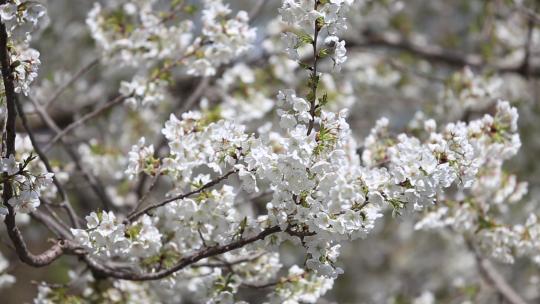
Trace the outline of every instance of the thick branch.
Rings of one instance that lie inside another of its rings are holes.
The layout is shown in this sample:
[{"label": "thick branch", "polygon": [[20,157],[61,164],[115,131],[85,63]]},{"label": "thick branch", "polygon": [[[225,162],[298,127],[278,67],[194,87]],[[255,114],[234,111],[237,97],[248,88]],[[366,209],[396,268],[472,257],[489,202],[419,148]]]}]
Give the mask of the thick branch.
[{"label": "thick branch", "polygon": [[[493,65],[484,61],[480,55],[474,54],[463,54],[446,50],[438,46],[432,45],[417,45],[410,41],[404,39],[398,35],[390,34],[382,34],[380,35],[367,31],[362,37],[361,41],[347,41],[347,46],[352,48],[379,47],[394,49],[407,52],[413,55],[424,59],[428,61],[440,63],[455,67],[460,67],[469,66],[475,68],[485,68],[492,69],[500,73],[515,73],[523,76],[527,76],[527,71],[521,64],[516,66],[498,65]],[[533,77],[540,77],[540,67],[529,67],[529,75]]]},{"label": "thick branch", "polygon": [[[21,232],[16,225],[15,218],[15,209],[7,202],[12,198],[13,194],[12,186],[9,181],[5,181],[3,187],[3,193],[2,195],[3,201],[9,212],[4,219],[8,234],[15,248],[17,254],[21,261],[29,265],[37,267],[45,266],[51,263],[63,254],[66,242],[59,242],[41,254],[35,255],[30,252],[27,247]],[[7,107],[7,119],[5,137],[5,152],[4,156],[15,155],[15,148],[16,128],[15,126],[17,113],[16,110],[16,98],[8,48],[8,38],[6,29],[4,23],[0,22],[0,59],[2,75],[5,91]]]}]

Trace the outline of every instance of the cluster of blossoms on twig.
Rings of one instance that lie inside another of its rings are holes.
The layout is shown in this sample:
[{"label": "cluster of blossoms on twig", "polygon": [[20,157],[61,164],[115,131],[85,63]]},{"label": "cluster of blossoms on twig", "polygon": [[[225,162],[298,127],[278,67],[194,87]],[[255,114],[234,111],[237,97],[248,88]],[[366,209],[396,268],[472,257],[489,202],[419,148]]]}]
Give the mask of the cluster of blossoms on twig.
[{"label": "cluster of blossoms on twig", "polygon": [[10,49],[10,59],[16,86],[14,91],[28,96],[29,86],[37,76],[38,67],[41,63],[39,59],[40,53],[28,45],[31,38],[31,32],[35,30],[40,20],[46,17],[46,11],[44,6],[38,2],[32,1],[11,0],[0,6],[0,15],[6,27],[7,33],[12,39],[12,45]]},{"label": "cluster of blossoms on twig", "polygon": [[513,262],[516,255],[529,255],[537,260],[539,247],[536,238],[538,227],[536,215],[531,214],[525,224],[511,225],[501,222],[498,215],[506,213],[508,208],[505,202],[514,203],[520,200],[527,192],[527,182],[518,182],[516,176],[505,172],[503,168],[504,161],[516,155],[521,143],[517,134],[517,121],[518,115],[516,109],[510,107],[508,103],[498,103],[497,108],[497,113],[494,117],[488,116],[470,123],[466,130],[466,134],[473,139],[471,145],[478,157],[476,161],[477,172],[471,186],[465,193],[447,194],[441,205],[430,207],[423,218],[415,225],[416,229],[437,229],[450,228],[477,239],[483,249],[495,258],[505,262]]},{"label": "cluster of blossoms on twig", "polygon": [[[30,213],[36,210],[40,204],[40,197],[51,198],[56,195],[55,187],[52,187],[52,173],[48,173],[42,162],[35,160],[36,156],[32,154],[33,150],[28,138],[20,136],[15,144],[19,152],[17,156],[11,155],[7,158],[0,159],[0,167],[3,174],[2,178],[3,182],[8,182],[14,194],[7,202],[17,213]],[[0,214],[3,215],[7,214],[7,210],[5,206],[0,206]]]}]

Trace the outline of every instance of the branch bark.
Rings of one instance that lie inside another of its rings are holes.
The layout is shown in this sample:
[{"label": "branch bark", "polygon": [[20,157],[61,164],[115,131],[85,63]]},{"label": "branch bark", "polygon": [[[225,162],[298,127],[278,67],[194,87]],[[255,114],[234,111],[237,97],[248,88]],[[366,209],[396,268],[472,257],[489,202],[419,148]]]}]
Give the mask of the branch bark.
[{"label": "branch bark", "polygon": [[[112,202],[105,191],[103,186],[99,180],[86,170],[81,162],[77,153],[69,144],[65,142],[64,138],[60,135],[59,139],[69,156],[74,162],[77,168],[82,172],[84,177],[89,183],[92,189],[101,201],[104,209],[107,210],[113,205]],[[42,106],[36,101],[30,98],[38,114],[45,124],[57,135],[61,133],[61,130],[58,126]]]},{"label": "branch bark", "polygon": [[[34,135],[29,125],[25,114],[22,106],[18,100],[15,100],[17,110],[21,119],[24,128],[29,137],[33,147],[49,173],[54,173],[54,172],[47,157],[38,145]],[[74,211],[62,186],[54,174],[52,179],[54,184],[55,185],[62,200],[62,204],[65,208],[70,219],[75,228],[79,228],[79,223],[75,211]]]},{"label": "branch bark", "polygon": [[177,264],[167,269],[151,273],[141,273],[122,272],[105,266],[100,264],[88,256],[85,256],[85,260],[91,269],[97,273],[105,277],[135,281],[143,281],[158,280],[166,277],[203,259],[225,253],[242,247],[260,240],[262,240],[268,236],[281,231],[280,226],[273,226],[262,231],[256,235],[249,238],[242,239],[225,245],[205,248],[196,253],[181,259]]},{"label": "branch bark", "polygon": [[139,211],[135,211],[127,217],[128,222],[132,222],[144,214],[148,213],[152,210],[163,206],[174,201],[183,199],[193,195],[201,192],[216,185],[238,171],[237,169],[232,169],[234,170],[229,171],[223,175],[207,183],[201,187],[197,189],[184,194],[173,197],[156,204],[150,205]]},{"label": "branch bark", "polygon": [[490,64],[484,61],[480,55],[476,54],[464,54],[446,50],[438,46],[432,45],[418,45],[397,35],[391,34],[376,34],[370,31],[365,31],[360,40],[356,41],[352,40],[347,42],[347,46],[351,48],[382,47],[403,51],[431,62],[439,63],[454,67],[462,67],[467,66],[478,69],[483,68],[488,68],[500,73],[515,73],[523,76],[540,77],[540,66],[530,67],[525,70],[521,64],[514,66]]},{"label": "branch bark", "polygon": [[481,257],[471,240],[465,239],[468,249],[474,254],[476,260],[476,264],[479,272],[483,279],[491,286],[507,301],[512,304],[527,304],[527,302],[507,283],[505,279],[496,269],[490,261]]},{"label": "branch bark", "polygon": [[50,140],[48,144],[42,149],[46,152],[58,141],[70,132],[77,128],[81,126],[87,121],[96,117],[118,104],[130,97],[131,96],[119,95],[93,111],[85,115],[79,119],[75,121],[62,130],[57,133],[54,138]]},{"label": "branch bark", "polygon": [[[16,224],[15,217],[15,210],[8,202],[13,195],[13,190],[10,182],[6,181],[3,185],[3,191],[2,195],[3,201],[8,210],[8,214],[6,215],[4,220],[8,234],[15,248],[17,254],[20,260],[29,265],[36,267],[40,267],[48,265],[57,259],[63,254],[64,250],[71,247],[68,242],[60,241],[42,253],[37,255],[30,252],[19,229]],[[7,109],[7,118],[5,134],[5,146],[2,147],[5,149],[3,156],[15,155],[16,121],[17,113],[16,109],[17,97],[15,93],[14,82],[11,66],[8,45],[8,37],[5,25],[0,18],[0,58],[2,77],[5,90]]]}]

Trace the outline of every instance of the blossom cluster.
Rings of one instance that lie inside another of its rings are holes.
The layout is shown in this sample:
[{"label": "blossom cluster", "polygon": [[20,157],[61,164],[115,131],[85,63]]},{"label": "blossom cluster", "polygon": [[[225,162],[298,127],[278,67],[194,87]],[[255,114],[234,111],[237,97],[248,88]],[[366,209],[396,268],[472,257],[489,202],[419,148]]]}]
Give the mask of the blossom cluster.
[{"label": "blossom cluster", "polygon": [[30,41],[32,32],[37,28],[38,24],[46,15],[46,11],[44,6],[38,2],[32,1],[11,0],[0,6],[0,17],[5,25],[7,32],[10,37],[12,46],[10,49],[10,59],[15,86],[15,91],[28,96],[29,86],[37,76],[38,67],[41,63],[39,59],[40,53],[28,45]]},{"label": "blossom cluster", "polygon": [[[358,148],[346,121],[347,111],[333,112],[323,109],[327,96],[318,97],[319,106],[313,110],[312,97],[302,98],[292,88],[280,92],[277,97],[279,108],[276,112],[282,132],[273,131],[269,128],[259,128],[258,135],[247,133],[247,128],[238,122],[222,119],[221,113],[210,110],[186,112],[180,119],[172,115],[162,131],[169,144],[170,155],[155,159],[153,146],[146,146],[143,138],[131,149],[127,174],[134,176],[141,173],[166,176],[173,184],[168,196],[176,196],[191,191],[197,191],[194,197],[173,201],[153,211],[160,234],[154,234],[156,242],[163,246],[152,256],[139,260],[139,267],[147,269],[156,269],[158,260],[172,263],[181,255],[195,254],[207,246],[224,245],[233,240],[248,236],[269,227],[278,226],[282,232],[264,242],[274,248],[287,240],[305,248],[305,270],[292,269],[293,275],[302,278],[307,273],[320,284],[316,294],[290,292],[305,287],[277,288],[273,295],[282,300],[311,302],[326,291],[342,269],[336,266],[342,241],[367,236],[387,208],[398,214],[408,207],[418,210],[428,209],[444,199],[443,190],[454,186],[462,191],[473,188],[481,167],[486,164],[486,150],[504,159],[515,154],[520,144],[516,131],[517,112],[505,102],[500,102],[497,115],[466,123],[450,123],[438,132],[434,120],[424,122],[425,135],[416,137],[409,134],[392,135],[388,132],[388,120],[381,119],[365,141],[361,159],[357,154]],[[251,284],[234,272],[225,275],[220,267],[189,267],[168,280],[172,286],[179,286],[194,273],[204,274],[205,280],[196,279],[195,290],[213,301],[232,300],[240,284]],[[261,214],[243,215],[236,209],[235,198],[238,194],[230,184],[215,190],[202,190],[225,172],[237,173],[243,190],[249,193],[270,192],[272,197]],[[108,247],[121,246],[127,229],[117,222],[119,238],[114,237]],[[283,281],[283,287],[293,283],[308,284],[297,278]],[[91,252],[102,247],[95,242],[85,242]],[[285,1],[282,10],[294,11],[294,3]],[[241,259],[242,253],[230,252],[232,258]],[[329,33],[335,34],[332,23],[328,22]],[[257,251],[262,244],[255,244],[249,249]],[[268,262],[272,270],[281,267]],[[325,16],[319,14],[311,22]],[[201,173],[210,170],[212,175]]]},{"label": "blossom cluster", "polygon": [[166,123],[162,131],[168,142],[171,153],[169,157],[163,159],[162,169],[167,171],[168,175],[174,178],[180,188],[184,185],[188,184],[192,177],[194,169],[204,166],[217,173],[224,173],[227,167],[234,166],[248,148],[247,144],[250,135],[245,133],[246,127],[231,121],[221,120],[212,123],[212,119],[220,118],[212,113],[205,115],[200,112],[187,112],[182,115],[182,120],[177,119],[173,114]]},{"label": "blossom cluster", "polygon": [[154,226],[153,220],[148,216],[143,216],[136,222],[128,226],[124,224],[111,212],[93,212],[85,218],[87,222],[86,229],[70,229],[78,244],[89,250],[92,255],[99,258],[106,258],[129,257],[133,258],[150,256],[157,252],[161,246],[161,234],[158,229]]},{"label": "blossom cluster", "polygon": [[297,49],[306,44],[317,44],[316,38],[322,31],[326,33],[324,41],[326,48],[318,52],[315,56],[322,57],[331,55],[336,71],[340,70],[342,64],[347,60],[345,45],[345,41],[341,40],[338,36],[341,32],[347,29],[345,14],[354,0],[338,1],[321,1],[317,0],[305,1],[290,0],[288,1],[283,1],[282,6],[279,10],[281,14],[282,20],[294,28],[290,31],[283,33],[282,37],[286,45],[286,51],[292,60],[300,60]]},{"label": "blossom cluster", "polygon": [[509,225],[496,219],[496,215],[508,212],[509,205],[519,201],[527,192],[527,183],[517,181],[516,176],[504,172],[503,167],[504,161],[516,155],[521,144],[517,130],[517,110],[513,108],[506,102],[498,102],[497,111],[494,117],[487,115],[480,119],[470,122],[466,130],[467,135],[474,150],[477,172],[471,186],[465,193],[448,194],[442,205],[429,207],[423,218],[416,224],[415,229],[436,229],[451,228],[467,235],[471,230],[476,232],[468,237],[476,239],[488,254],[502,261],[513,262],[516,255],[529,255],[535,258],[538,254],[538,245],[534,244],[535,238],[531,237],[537,227],[535,214],[530,215],[525,225]]},{"label": "blossom cluster", "polygon": [[29,88],[30,84],[34,81],[37,76],[38,67],[41,63],[39,58],[40,54],[37,50],[30,48],[23,47],[19,48],[13,48],[10,54],[13,71],[14,80],[15,84],[15,93],[22,93],[25,95],[29,95]]},{"label": "blossom cluster", "polygon": [[269,303],[316,303],[318,299],[333,287],[333,280],[310,273],[295,265],[290,268],[286,277],[283,282],[280,282],[276,288],[276,292],[271,297]]},{"label": "blossom cluster", "polygon": [[[456,184],[465,189],[470,188],[480,166],[485,164],[483,150],[510,157],[519,149],[519,139],[516,134],[516,111],[503,101],[495,117],[487,116],[480,120],[469,123],[449,124],[438,134],[433,121],[426,122],[425,127],[429,134],[424,143],[418,138],[402,134],[393,139],[385,130],[385,121],[381,122],[366,141],[362,166],[356,154],[357,147],[350,135],[344,112],[338,114],[322,111],[316,120],[319,127],[317,132],[307,135],[307,125],[311,119],[307,102],[289,90],[278,95],[283,110],[278,111],[285,134],[270,132],[257,137],[246,135],[243,130],[222,120],[205,125],[202,113],[186,113],[180,121],[173,115],[163,131],[169,141],[172,154],[159,162],[144,160],[145,156],[153,159],[152,153],[135,154],[132,169],[143,164],[162,163],[160,170],[176,181],[176,189],[183,189],[190,180],[196,190],[212,180],[209,176],[193,176],[192,171],[205,167],[221,174],[226,166],[237,169],[244,189],[249,192],[259,192],[259,185],[263,185],[273,192],[272,199],[267,205],[268,214],[253,220],[244,220],[232,210],[234,194],[231,187],[226,186],[219,191],[202,192],[196,200],[186,199],[163,206],[164,213],[158,212],[162,217],[178,220],[173,222],[178,232],[178,221],[186,220],[181,226],[191,227],[182,236],[192,235],[188,244],[176,243],[175,247],[181,252],[189,252],[204,245],[205,240],[222,244],[237,232],[238,226],[245,230],[257,230],[257,221],[267,226],[278,225],[281,229],[301,238],[301,244],[306,247],[307,267],[316,270],[319,275],[334,277],[342,271],[335,266],[339,252],[339,241],[366,235],[374,226],[374,221],[380,217],[383,209],[389,207],[398,213],[408,205],[418,209],[433,206],[442,190]],[[137,151],[149,151],[143,146],[137,146]],[[221,202],[216,206],[208,203],[215,200]],[[224,213],[217,218],[221,206]],[[493,132],[494,124],[500,129]],[[210,208],[199,211],[202,206]]]},{"label": "blossom cluster", "polygon": [[[172,80],[174,66],[184,66],[187,75],[208,76],[215,75],[218,67],[231,61],[249,50],[256,35],[255,29],[249,26],[247,12],[239,11],[235,16],[231,16],[232,10],[220,0],[204,0],[201,15],[202,28],[196,30],[191,20],[176,22],[181,16],[194,13],[195,8],[182,1],[172,2],[169,12],[160,12],[155,0],[150,1],[115,1],[106,8],[97,3],[87,17],[87,23],[94,39],[108,60],[137,68],[140,72],[130,81],[121,82],[120,93],[129,97],[126,102],[133,106],[154,105],[163,100],[168,83]],[[146,64],[139,66],[135,64],[142,61]]]},{"label": "blossom cluster", "polygon": [[52,185],[52,181],[53,173],[47,172],[43,163],[35,159],[36,158],[32,153],[33,150],[28,137],[18,137],[16,143],[19,153],[16,157],[14,154],[0,160],[0,170],[5,174],[4,181],[8,181],[12,189],[13,195],[7,202],[4,202],[4,206],[0,206],[0,214],[7,214],[6,208],[4,207],[6,203],[13,207],[16,213],[32,213],[40,204],[40,197],[54,197],[56,194],[56,190]]}]

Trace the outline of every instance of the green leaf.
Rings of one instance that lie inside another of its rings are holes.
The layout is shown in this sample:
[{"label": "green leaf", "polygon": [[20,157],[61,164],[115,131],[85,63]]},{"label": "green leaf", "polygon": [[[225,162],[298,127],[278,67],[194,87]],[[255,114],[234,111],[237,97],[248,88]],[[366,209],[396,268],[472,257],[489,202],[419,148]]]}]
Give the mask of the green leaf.
[{"label": "green leaf", "polygon": [[296,34],[298,38],[298,44],[294,47],[297,48],[298,48],[306,44],[312,44],[314,41],[311,35],[308,34],[304,32],[300,32]]},{"label": "green leaf", "polygon": [[319,51],[318,56],[319,58],[323,58],[327,57],[330,53],[330,50],[326,48],[324,48]]}]

